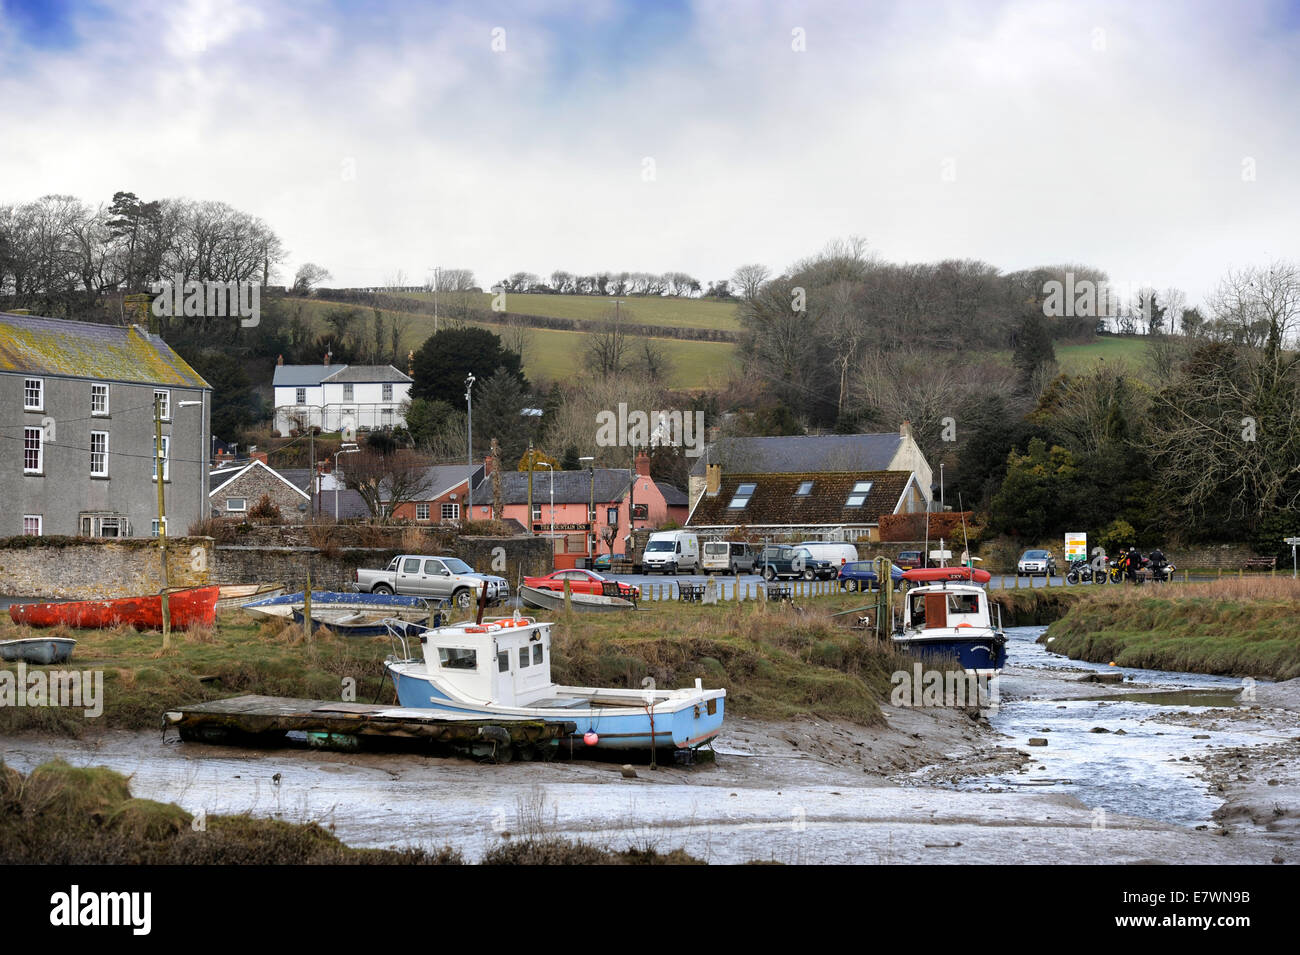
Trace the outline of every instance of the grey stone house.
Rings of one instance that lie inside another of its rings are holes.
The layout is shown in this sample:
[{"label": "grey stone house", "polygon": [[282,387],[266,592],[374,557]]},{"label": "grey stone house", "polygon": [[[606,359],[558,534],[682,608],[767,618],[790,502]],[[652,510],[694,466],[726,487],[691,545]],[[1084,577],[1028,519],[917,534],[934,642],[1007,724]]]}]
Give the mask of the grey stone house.
[{"label": "grey stone house", "polygon": [[301,520],[299,505],[310,506],[310,494],[258,458],[244,466],[211,472],[209,479],[212,488],[209,495],[213,516],[247,516],[265,495],[279,511],[283,520],[289,524]]},{"label": "grey stone house", "polygon": [[155,394],[161,398],[165,493],[168,529],[172,534],[183,533],[208,511],[207,482],[211,387],[159,337],[138,326],[114,326],[0,312],[0,537],[24,534],[124,537],[149,537],[157,534],[157,495],[155,449]]}]

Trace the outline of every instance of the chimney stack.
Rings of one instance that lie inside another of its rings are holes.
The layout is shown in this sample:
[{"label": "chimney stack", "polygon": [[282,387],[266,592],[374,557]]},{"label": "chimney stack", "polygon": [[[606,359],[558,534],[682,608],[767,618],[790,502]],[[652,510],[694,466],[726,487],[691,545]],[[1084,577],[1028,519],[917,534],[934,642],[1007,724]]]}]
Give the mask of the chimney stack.
[{"label": "chimney stack", "polygon": [[263,451],[250,451],[250,458],[269,466],[268,457],[268,453]]},{"label": "chimney stack", "polygon": [[650,456],[644,451],[639,451],[636,456],[635,465],[637,474],[649,477],[651,473],[650,468]]},{"label": "chimney stack", "polygon": [[905,438],[912,438],[912,430],[909,420],[904,420],[900,427],[900,437]]},{"label": "chimney stack", "polygon": [[706,482],[705,491],[708,496],[716,496],[720,490],[721,476],[722,470],[720,464],[710,464],[706,466]]}]

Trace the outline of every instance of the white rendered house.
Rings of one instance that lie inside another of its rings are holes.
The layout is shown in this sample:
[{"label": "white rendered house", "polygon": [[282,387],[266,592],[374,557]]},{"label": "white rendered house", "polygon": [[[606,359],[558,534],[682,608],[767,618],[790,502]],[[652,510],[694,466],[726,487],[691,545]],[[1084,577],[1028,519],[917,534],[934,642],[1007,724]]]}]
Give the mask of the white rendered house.
[{"label": "white rendered house", "polygon": [[401,406],[408,400],[413,379],[390,365],[277,365],[273,379],[276,431],[282,435],[314,425],[324,431],[359,430],[379,430],[406,426]]}]

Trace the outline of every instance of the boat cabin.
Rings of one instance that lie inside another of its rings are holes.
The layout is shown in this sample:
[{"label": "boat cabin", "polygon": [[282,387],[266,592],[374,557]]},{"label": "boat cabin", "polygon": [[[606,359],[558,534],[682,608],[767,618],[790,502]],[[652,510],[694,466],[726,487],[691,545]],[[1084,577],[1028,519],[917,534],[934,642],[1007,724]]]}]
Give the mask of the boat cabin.
[{"label": "boat cabin", "polygon": [[429,630],[421,635],[425,665],[429,675],[447,683],[458,692],[472,699],[507,706],[527,706],[549,695],[553,688],[550,669],[551,625],[523,617],[488,619],[477,625],[471,621]]},{"label": "boat cabin", "polygon": [[936,586],[914,588],[906,595],[904,629],[926,630],[946,628],[969,627],[988,629],[991,625],[987,593],[982,588],[970,586]]}]

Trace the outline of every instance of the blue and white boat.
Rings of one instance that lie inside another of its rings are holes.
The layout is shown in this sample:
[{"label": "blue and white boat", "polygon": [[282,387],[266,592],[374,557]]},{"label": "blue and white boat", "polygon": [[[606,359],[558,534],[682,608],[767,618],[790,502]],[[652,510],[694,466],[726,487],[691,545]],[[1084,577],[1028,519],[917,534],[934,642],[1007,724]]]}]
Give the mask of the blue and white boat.
[{"label": "blue and white boat", "polygon": [[[331,609],[327,610],[318,610],[313,602],[313,624],[342,636],[355,637],[370,637],[387,636],[390,632],[388,626],[389,622],[408,622],[422,624],[428,620],[432,611],[427,608],[416,609],[394,608],[380,612]],[[305,623],[304,609],[295,609],[292,616],[295,622],[301,625]]]},{"label": "blue and white boat", "polygon": [[923,571],[908,571],[903,578],[926,583],[910,588],[905,594],[902,628],[892,636],[897,649],[923,659],[956,660],[967,671],[978,673],[995,673],[1005,667],[1007,642],[998,606],[995,623],[989,594],[973,580],[986,578],[988,573],[963,567]]},{"label": "blue and white boat", "polygon": [[[576,733],[560,738],[574,746],[616,750],[693,749],[710,742],[720,731],[724,715],[725,689],[704,689],[698,679],[694,688],[666,690],[650,686],[645,689],[594,688],[556,685],[551,678],[551,623],[517,615],[431,628],[414,625],[394,625],[392,631],[401,643],[401,659],[391,656],[385,665],[396,687],[400,706],[488,716],[516,717],[576,723]],[[423,660],[411,659],[407,640],[419,638]]]},{"label": "blue and white boat", "polygon": [[[356,613],[385,613],[401,609],[427,611],[446,602],[439,599],[406,595],[313,591],[311,597],[313,613],[338,610]],[[304,591],[262,599],[241,605],[243,609],[253,613],[290,619],[296,611],[301,612],[305,606]]]}]

